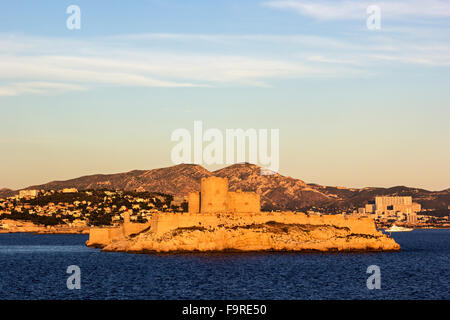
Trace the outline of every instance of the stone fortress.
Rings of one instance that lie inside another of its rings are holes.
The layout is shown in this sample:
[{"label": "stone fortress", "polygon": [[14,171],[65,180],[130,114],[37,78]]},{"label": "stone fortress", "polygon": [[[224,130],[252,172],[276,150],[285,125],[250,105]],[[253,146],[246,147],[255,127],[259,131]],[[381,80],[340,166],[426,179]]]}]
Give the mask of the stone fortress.
[{"label": "stone fortress", "polygon": [[216,225],[222,220],[218,218],[217,214],[225,214],[242,215],[260,212],[260,196],[254,192],[241,192],[243,191],[231,192],[228,189],[228,179],[217,177],[201,178],[201,192],[190,192],[188,196],[188,213],[155,213],[149,223],[134,223],[130,221],[130,214],[128,211],[123,214],[123,224],[119,227],[98,227],[91,228],[89,242],[91,243],[102,244],[111,240],[136,234],[148,229],[155,233],[160,233],[181,227],[190,227],[196,225],[206,225],[209,223]]},{"label": "stone fortress", "polygon": [[239,190],[236,192],[230,192],[228,189],[228,181],[226,178],[214,177],[202,178],[201,183],[201,192],[193,192],[189,193],[188,202],[188,211],[190,214],[201,213],[231,213],[235,214],[250,213],[255,213],[260,211],[260,196],[254,192],[243,192]]},{"label": "stone fortress", "polygon": [[385,250],[398,250],[400,246],[377,230],[373,219],[365,216],[323,215],[318,216],[295,212],[260,212],[260,197],[256,192],[229,191],[227,178],[209,177],[201,179],[201,191],[189,193],[188,212],[178,213],[162,212],[154,213],[149,223],[131,223],[127,213],[124,217],[124,223],[119,227],[91,228],[89,240],[85,243],[89,246],[101,247],[107,251],[145,252],[152,251],[160,252],[181,251],[216,251],[229,250],[250,251],[273,250],[316,250],[320,251],[335,250]]}]

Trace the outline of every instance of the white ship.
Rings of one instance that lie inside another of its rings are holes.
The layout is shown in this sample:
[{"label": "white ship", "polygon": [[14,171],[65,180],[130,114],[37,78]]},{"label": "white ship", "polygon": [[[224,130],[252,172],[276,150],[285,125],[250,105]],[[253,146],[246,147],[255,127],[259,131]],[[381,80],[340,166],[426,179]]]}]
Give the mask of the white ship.
[{"label": "white ship", "polygon": [[411,228],[401,227],[394,225],[392,225],[389,229],[385,229],[386,232],[401,232],[412,231],[413,229]]}]

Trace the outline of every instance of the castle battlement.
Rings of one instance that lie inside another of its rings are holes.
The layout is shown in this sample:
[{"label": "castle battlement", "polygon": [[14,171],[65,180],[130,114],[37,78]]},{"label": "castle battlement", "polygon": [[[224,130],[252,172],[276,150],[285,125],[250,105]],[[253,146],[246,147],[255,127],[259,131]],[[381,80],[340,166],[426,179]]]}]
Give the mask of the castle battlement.
[{"label": "castle battlement", "polygon": [[157,213],[152,217],[151,232],[161,235],[179,228],[203,227],[204,228],[217,228],[221,226],[243,226],[255,224],[263,224],[269,222],[275,222],[287,224],[308,225],[330,225],[342,228],[348,228],[352,233],[359,234],[372,234],[377,232],[375,226],[374,220],[369,217],[348,217],[340,215],[333,215],[309,216],[303,213],[289,212],[259,212],[255,213],[250,213],[242,215],[236,215],[232,213],[207,213],[203,214],[181,213],[171,213],[173,214]]},{"label": "castle battlement", "polygon": [[231,213],[236,214],[260,212],[260,195],[254,192],[244,192],[240,191],[232,192],[228,191],[228,179],[219,177],[201,178],[201,192],[191,192],[188,197],[189,205],[189,213],[193,214],[198,213],[204,214],[209,213]]}]

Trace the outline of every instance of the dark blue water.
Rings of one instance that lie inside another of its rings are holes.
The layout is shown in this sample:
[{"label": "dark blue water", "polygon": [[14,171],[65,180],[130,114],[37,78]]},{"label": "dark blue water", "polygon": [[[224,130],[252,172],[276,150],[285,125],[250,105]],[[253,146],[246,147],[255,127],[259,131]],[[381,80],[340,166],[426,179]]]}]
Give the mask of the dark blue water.
[{"label": "dark blue water", "polygon": [[[395,253],[303,254],[297,253],[205,254],[144,255],[120,253],[104,253],[99,250],[85,247],[86,235],[56,235],[0,234],[0,299],[450,299],[450,230],[413,230],[415,231],[392,234],[403,250]],[[366,270],[369,265],[378,265],[381,270],[381,290],[369,290],[366,286],[367,277]],[[66,272],[68,265],[78,265],[81,269],[81,290],[67,290],[66,281],[69,276]]]}]

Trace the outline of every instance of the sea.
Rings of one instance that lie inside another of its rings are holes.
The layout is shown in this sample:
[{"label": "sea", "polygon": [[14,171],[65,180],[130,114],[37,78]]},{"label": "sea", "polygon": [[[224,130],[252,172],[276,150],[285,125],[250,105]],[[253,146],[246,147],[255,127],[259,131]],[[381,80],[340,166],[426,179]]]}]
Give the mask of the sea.
[{"label": "sea", "polygon": [[134,254],[107,252],[84,246],[89,235],[38,235],[26,233],[0,234],[0,300],[25,300],[119,299],[172,300],[176,299],[239,300],[247,299],[280,300],[316,299],[323,300],[384,299],[395,300],[450,299],[450,229],[428,229],[392,233],[392,237],[401,245],[401,252],[368,253],[212,253],[166,254]]}]

